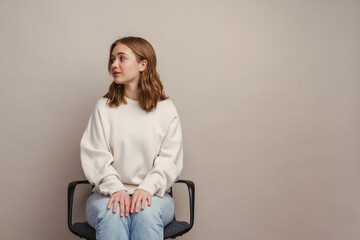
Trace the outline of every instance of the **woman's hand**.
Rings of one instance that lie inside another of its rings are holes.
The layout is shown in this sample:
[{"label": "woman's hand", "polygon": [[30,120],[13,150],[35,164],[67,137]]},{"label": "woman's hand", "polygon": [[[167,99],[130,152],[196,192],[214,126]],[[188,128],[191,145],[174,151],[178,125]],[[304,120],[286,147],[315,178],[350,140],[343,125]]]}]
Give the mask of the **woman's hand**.
[{"label": "woman's hand", "polygon": [[113,206],[113,212],[116,213],[118,205],[119,202],[120,204],[120,215],[121,217],[124,216],[124,211],[126,216],[130,215],[129,214],[130,204],[130,197],[126,190],[121,190],[112,194],[107,207],[109,211],[111,208],[112,203],[114,203]]},{"label": "woman's hand", "polygon": [[136,213],[139,212],[140,202],[142,202],[141,209],[142,210],[144,209],[146,204],[146,200],[148,200],[148,206],[151,206],[152,196],[150,193],[145,190],[141,189],[137,189],[133,194],[132,196],[131,203],[130,212],[133,213],[134,211],[134,207]]}]

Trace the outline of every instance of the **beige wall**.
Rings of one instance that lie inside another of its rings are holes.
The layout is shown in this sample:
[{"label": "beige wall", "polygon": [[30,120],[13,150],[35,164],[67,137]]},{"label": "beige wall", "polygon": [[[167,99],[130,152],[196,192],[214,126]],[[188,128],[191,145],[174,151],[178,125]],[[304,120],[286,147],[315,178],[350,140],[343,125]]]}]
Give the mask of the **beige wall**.
[{"label": "beige wall", "polygon": [[[109,45],[117,38],[129,35],[143,36],[153,45],[157,53],[160,73],[166,92],[176,104],[182,121],[184,140],[185,162],[182,178],[191,179],[196,183],[196,220],[193,230],[179,239],[219,239],[272,240],[337,239],[360,240],[360,21],[360,1],[354,1],[144,1],[29,1],[0,1],[0,96],[1,164],[0,239],[12,240],[65,239],[79,239],[69,232],[66,223],[66,188],[69,181],[84,179],[79,157],[79,142],[95,103],[106,91],[112,79],[106,71]],[[80,187],[76,199],[75,220],[84,220],[84,205],[89,189]],[[187,219],[186,195],[181,195],[182,187],[176,187],[176,212],[180,218]]]}]

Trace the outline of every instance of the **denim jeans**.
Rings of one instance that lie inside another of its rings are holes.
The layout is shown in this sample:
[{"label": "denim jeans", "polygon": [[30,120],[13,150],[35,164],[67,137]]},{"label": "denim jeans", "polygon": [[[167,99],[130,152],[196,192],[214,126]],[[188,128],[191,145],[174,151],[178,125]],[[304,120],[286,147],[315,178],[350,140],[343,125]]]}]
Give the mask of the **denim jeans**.
[{"label": "denim jeans", "polygon": [[86,205],[86,216],[88,224],[96,229],[96,240],[130,240],[163,240],[163,228],[173,220],[174,214],[174,199],[167,193],[162,197],[152,196],[152,203],[149,208],[147,201],[144,210],[141,210],[141,204],[138,212],[131,213],[127,216],[120,217],[120,206],[118,203],[117,212],[113,213],[113,203],[109,211],[107,207],[110,197],[107,197],[95,191],[87,200]]}]

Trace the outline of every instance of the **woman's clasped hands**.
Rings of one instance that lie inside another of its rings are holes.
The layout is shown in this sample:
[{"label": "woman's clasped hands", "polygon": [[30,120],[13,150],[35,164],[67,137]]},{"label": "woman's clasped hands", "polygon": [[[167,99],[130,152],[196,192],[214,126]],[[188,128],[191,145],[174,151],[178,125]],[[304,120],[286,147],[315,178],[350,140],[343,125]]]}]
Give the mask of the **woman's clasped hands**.
[{"label": "woman's clasped hands", "polygon": [[116,192],[112,194],[108,203],[107,209],[110,210],[111,208],[112,202],[113,204],[113,212],[116,213],[117,211],[118,204],[120,204],[120,216],[128,216],[130,211],[132,214],[134,211],[138,214],[140,206],[141,203],[141,210],[144,210],[146,203],[147,199],[148,203],[149,208],[151,205],[152,197],[150,193],[146,191],[141,189],[137,189],[133,194],[131,198],[130,197],[126,190],[121,190]]}]

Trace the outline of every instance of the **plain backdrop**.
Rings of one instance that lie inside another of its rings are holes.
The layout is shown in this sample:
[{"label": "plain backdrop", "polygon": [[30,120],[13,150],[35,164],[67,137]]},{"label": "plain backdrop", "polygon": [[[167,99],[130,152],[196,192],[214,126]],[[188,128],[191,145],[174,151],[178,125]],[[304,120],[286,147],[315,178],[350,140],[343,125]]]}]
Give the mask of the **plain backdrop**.
[{"label": "plain backdrop", "polygon": [[[184,136],[184,167],[181,178],[194,180],[196,187],[195,225],[191,231],[178,239],[311,240],[360,240],[360,0],[296,1],[277,0],[237,1],[185,1],[159,0],[116,1],[74,0],[70,1],[36,0],[0,0],[0,7],[0,150],[1,154],[0,177],[0,240],[79,239],[67,229],[67,186],[70,181],[84,179],[80,161],[80,140],[96,101],[105,94],[112,80],[106,69],[110,44],[117,39],[126,36],[139,36],[149,40],[157,53],[158,69],[165,91],[173,101],[179,112]],[[186,188],[178,185],[175,189],[176,214],[180,220],[187,220],[189,216]],[[85,201],[91,189],[84,186],[77,189],[75,198],[74,221],[85,221]]]}]

